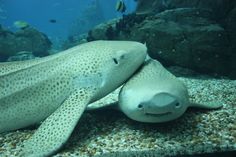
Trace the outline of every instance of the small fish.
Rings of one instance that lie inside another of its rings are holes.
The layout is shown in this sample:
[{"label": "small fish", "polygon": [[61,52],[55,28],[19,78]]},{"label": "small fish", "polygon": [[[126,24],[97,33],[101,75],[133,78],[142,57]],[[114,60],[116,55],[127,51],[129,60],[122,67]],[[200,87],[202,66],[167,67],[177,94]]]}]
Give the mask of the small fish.
[{"label": "small fish", "polygon": [[116,11],[123,13],[126,11],[126,6],[123,0],[118,0],[116,4]]},{"label": "small fish", "polygon": [[49,22],[51,23],[55,23],[58,22],[54,19],[50,19]]},{"label": "small fish", "polygon": [[24,29],[29,27],[30,26],[27,22],[18,20],[19,21],[15,21],[14,24],[15,27],[20,29]]}]

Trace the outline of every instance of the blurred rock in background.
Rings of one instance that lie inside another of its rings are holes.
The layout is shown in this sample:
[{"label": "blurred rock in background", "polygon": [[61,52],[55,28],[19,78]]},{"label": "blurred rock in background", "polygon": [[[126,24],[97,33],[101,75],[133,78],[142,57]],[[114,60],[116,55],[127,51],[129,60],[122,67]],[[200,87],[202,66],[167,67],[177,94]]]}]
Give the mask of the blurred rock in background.
[{"label": "blurred rock in background", "polygon": [[51,42],[46,35],[42,33],[31,27],[25,29],[21,29],[15,33],[5,29],[4,28],[0,28],[0,58],[2,58],[2,60],[9,58],[8,57],[16,55],[19,52],[23,51],[27,51],[32,52],[33,55],[39,57],[46,56],[49,54],[48,52],[51,47]]},{"label": "blurred rock in background", "polygon": [[24,51],[23,51],[16,53],[14,56],[10,56],[7,60],[8,62],[15,61],[21,61],[33,59],[38,58],[34,56],[32,52]]},{"label": "blurred rock in background", "polygon": [[137,4],[136,14],[132,14],[124,15],[123,18],[114,20],[98,25],[93,29],[88,32],[88,41],[103,39],[116,40],[133,40],[142,42],[147,44],[148,52],[150,56],[162,62],[164,65],[169,66],[173,65],[191,69],[198,72],[211,74],[215,76],[223,75],[236,79],[236,56],[235,52],[236,46],[236,1],[232,0],[210,0],[206,1],[196,0],[191,1],[185,0],[137,0],[138,6]]}]

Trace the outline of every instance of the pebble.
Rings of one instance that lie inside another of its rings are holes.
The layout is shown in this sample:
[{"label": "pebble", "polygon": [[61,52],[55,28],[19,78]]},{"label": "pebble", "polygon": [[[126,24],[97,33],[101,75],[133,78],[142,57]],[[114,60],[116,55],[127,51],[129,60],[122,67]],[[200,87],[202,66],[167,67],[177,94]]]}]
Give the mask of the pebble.
[{"label": "pebble", "polygon": [[[102,111],[89,113],[85,113],[82,117],[79,123],[68,142],[65,145],[54,157],[83,156],[81,157],[102,156],[103,154],[116,153],[135,152],[135,154],[141,154],[144,152],[152,154],[164,156],[183,155],[194,154],[219,151],[217,152],[236,150],[236,80],[218,79],[184,78],[184,77],[178,78],[185,83],[188,87],[191,100],[197,102],[203,103],[207,101],[217,100],[223,103],[224,105],[221,109],[215,110],[190,109],[180,118],[172,122],[161,124],[147,124],[135,122],[131,120],[121,113],[117,111]],[[20,130],[18,131],[0,135],[0,157],[11,156],[17,156],[24,140],[28,139],[33,134],[34,130]],[[117,101],[118,90],[98,102],[99,105],[106,103],[111,103]]]}]

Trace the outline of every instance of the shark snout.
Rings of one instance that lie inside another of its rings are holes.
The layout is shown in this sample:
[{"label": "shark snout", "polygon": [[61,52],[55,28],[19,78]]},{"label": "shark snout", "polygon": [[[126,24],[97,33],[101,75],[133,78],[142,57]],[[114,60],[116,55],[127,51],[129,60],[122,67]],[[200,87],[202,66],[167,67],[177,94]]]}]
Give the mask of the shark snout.
[{"label": "shark snout", "polygon": [[181,108],[181,105],[176,98],[168,94],[164,93],[160,93],[153,96],[150,100],[143,102],[138,105],[138,108],[144,112],[144,114],[169,114],[174,112],[180,108]]},{"label": "shark snout", "polygon": [[129,47],[130,50],[128,51],[135,53],[135,55],[136,57],[132,59],[137,60],[141,59],[142,60],[146,58],[147,54],[147,49],[146,45],[138,42],[130,42]]}]

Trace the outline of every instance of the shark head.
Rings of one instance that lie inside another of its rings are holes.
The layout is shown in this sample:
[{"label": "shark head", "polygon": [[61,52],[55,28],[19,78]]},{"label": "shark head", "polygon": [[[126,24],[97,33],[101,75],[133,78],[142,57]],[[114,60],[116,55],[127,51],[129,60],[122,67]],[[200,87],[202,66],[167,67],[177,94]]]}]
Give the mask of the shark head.
[{"label": "shark head", "polygon": [[145,63],[142,67],[122,88],[119,95],[119,107],[122,112],[127,116],[132,119],[140,122],[155,123],[165,122],[173,120],[181,116],[186,110],[189,106],[189,98],[187,89],[185,85],[166,70],[163,67],[159,62],[155,61],[151,61]]},{"label": "shark head", "polygon": [[94,59],[90,59],[91,65],[94,69],[95,73],[100,77],[98,84],[99,84],[97,92],[94,96],[93,101],[106,95],[115,89],[123,84],[143,63],[145,59],[147,49],[145,45],[141,43],[130,41],[96,41],[89,43],[84,46],[90,46],[89,50],[92,51],[94,49],[93,53]]},{"label": "shark head", "polygon": [[130,98],[134,98],[133,97],[127,95],[130,95],[126,92],[126,96],[122,95],[122,99],[118,99],[120,100],[120,108],[128,117],[132,119],[140,122],[155,123],[165,122],[170,121],[176,119],[182,115],[186,110],[189,104],[186,100],[185,98],[176,96],[169,92],[148,91],[146,94],[144,89],[144,93],[139,96],[137,94],[135,100]]},{"label": "shark head", "polygon": [[[77,46],[54,55],[37,60],[20,62],[16,62],[12,64],[4,63],[0,65],[5,68],[4,72],[0,72],[0,90],[0,133],[25,127],[40,122],[44,120],[32,137],[24,143],[24,147],[19,156],[50,156],[60,149],[69,137],[84,111],[87,105],[91,102],[101,98],[117,88],[133,74],[145,60],[146,54],[146,46],[138,42],[118,41],[96,41]],[[13,70],[14,66],[18,68]]]},{"label": "shark head", "polygon": [[134,120],[142,122],[155,123],[165,122],[170,121],[176,119],[182,115],[185,111],[187,107],[183,102],[173,95],[172,95],[168,93],[159,93],[154,95],[154,96],[147,100],[139,103],[135,105],[129,106],[129,110],[126,109],[125,114],[130,118]]}]

